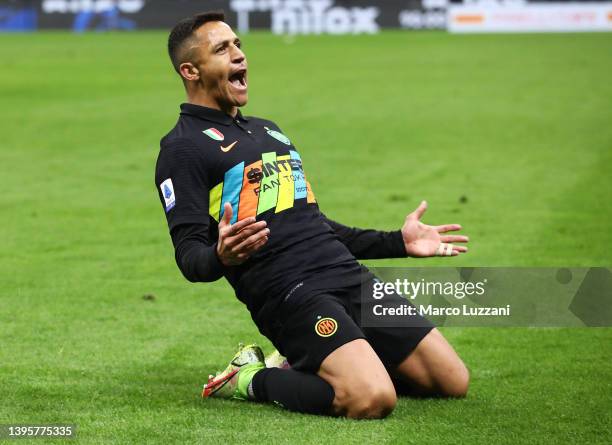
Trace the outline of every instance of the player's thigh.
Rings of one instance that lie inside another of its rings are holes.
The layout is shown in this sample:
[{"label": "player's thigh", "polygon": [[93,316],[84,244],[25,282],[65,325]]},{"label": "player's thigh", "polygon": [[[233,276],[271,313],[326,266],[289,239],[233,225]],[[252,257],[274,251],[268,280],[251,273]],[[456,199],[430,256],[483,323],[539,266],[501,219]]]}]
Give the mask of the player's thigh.
[{"label": "player's thigh", "polygon": [[[422,341],[434,328],[433,324],[417,312],[403,315],[402,317],[393,319],[372,317],[372,301],[368,296],[373,294],[369,287],[376,281],[372,280],[360,288],[353,288],[349,295],[353,315],[370,344],[387,369],[394,369],[404,361],[419,345]],[[395,294],[385,296],[384,300],[375,300],[376,305],[396,309],[412,305],[404,297]]]},{"label": "player's thigh", "polygon": [[469,373],[465,365],[453,348],[438,330],[434,328],[424,337],[408,357],[396,367],[393,373],[395,377],[412,386],[416,394],[445,396],[450,397],[464,397],[467,393],[469,382]]},{"label": "player's thigh", "polygon": [[385,367],[368,342],[364,339],[356,339],[341,346],[326,357],[321,364],[318,374],[332,386],[335,392],[334,409],[337,414],[355,418],[378,418],[383,417],[390,413],[395,406],[396,400],[395,390],[390,377]]}]

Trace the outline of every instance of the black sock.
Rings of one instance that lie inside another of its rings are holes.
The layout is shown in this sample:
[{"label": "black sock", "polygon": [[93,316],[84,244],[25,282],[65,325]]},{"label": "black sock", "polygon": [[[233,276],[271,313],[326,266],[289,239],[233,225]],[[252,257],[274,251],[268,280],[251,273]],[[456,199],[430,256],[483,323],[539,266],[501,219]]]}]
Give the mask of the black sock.
[{"label": "black sock", "polygon": [[267,368],[259,372],[253,377],[252,384],[253,393],[256,400],[264,402],[274,402],[289,410],[311,414],[330,414],[333,400],[335,395],[332,386],[317,375],[305,373],[290,369]]}]

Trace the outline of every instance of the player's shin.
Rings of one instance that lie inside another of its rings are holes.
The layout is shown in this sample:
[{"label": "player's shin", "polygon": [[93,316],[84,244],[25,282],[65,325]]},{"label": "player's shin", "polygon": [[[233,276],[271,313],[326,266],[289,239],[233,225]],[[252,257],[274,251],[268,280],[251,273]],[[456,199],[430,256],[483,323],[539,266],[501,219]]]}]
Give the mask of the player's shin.
[{"label": "player's shin", "polygon": [[251,386],[255,400],[266,402],[273,402],[289,410],[303,413],[325,415],[330,415],[335,394],[333,388],[327,382],[317,375],[305,373],[290,369],[269,368],[260,371],[252,378]]}]

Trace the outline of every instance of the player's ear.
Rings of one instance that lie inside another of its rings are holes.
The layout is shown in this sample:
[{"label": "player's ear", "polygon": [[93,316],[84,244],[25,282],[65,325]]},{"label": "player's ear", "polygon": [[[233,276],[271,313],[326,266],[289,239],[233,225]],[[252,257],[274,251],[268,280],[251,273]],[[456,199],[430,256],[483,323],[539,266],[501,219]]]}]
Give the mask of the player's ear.
[{"label": "player's ear", "polygon": [[192,81],[198,80],[200,77],[199,70],[190,62],[180,63],[179,69],[179,73],[185,80]]}]

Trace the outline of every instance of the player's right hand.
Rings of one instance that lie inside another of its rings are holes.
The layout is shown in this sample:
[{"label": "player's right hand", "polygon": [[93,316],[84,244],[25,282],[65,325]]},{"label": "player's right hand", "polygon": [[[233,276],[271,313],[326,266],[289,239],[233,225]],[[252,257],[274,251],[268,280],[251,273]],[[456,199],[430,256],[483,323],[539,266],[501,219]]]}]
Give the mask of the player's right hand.
[{"label": "player's right hand", "polygon": [[218,226],[219,236],[217,246],[217,255],[222,264],[226,266],[233,266],[238,265],[244,262],[256,251],[267,243],[270,232],[265,221],[258,221],[253,217],[249,217],[232,224],[230,222],[232,218],[232,207],[227,201],[224,205],[224,214]]}]

